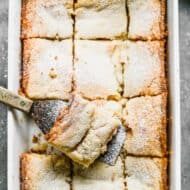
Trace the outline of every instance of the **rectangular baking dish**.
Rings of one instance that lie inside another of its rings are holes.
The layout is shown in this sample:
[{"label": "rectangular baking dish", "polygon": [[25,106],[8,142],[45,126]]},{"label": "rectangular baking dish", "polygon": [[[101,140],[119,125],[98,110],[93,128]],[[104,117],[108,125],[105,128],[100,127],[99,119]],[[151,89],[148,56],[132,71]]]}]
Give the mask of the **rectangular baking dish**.
[{"label": "rectangular baking dish", "polygon": [[[169,167],[169,190],[181,190],[181,172],[180,153],[181,155],[180,144],[181,140],[180,139],[180,107],[179,66],[178,31],[178,0],[167,0],[167,12],[168,34],[168,57],[167,55],[168,61],[167,65],[168,71],[169,97],[169,127],[168,125],[169,143],[170,158]],[[13,110],[9,110],[8,113],[8,158],[8,190],[20,190],[19,167],[19,157],[21,153],[28,150],[31,145],[31,138],[34,132],[38,131],[37,127],[33,123],[27,116],[17,111]],[[9,0],[9,23],[8,56],[8,88],[13,91],[17,93],[19,88],[20,79],[21,63],[21,52],[20,29],[21,0]]]}]

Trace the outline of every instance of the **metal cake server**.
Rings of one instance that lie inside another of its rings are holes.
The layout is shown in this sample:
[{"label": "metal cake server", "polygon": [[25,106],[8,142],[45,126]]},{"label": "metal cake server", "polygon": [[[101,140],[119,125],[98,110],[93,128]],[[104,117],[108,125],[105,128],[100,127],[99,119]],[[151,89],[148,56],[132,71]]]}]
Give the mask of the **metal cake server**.
[{"label": "metal cake server", "polygon": [[126,131],[125,127],[121,125],[121,126],[118,127],[116,135],[113,136],[112,140],[108,143],[107,147],[107,151],[102,155],[99,158],[99,160],[103,162],[108,164],[109,165],[114,166],[120,153],[126,137]]},{"label": "metal cake server", "polygon": [[[27,98],[18,95],[13,93],[10,91],[2,87],[0,87],[0,102],[1,102],[15,108],[28,114],[33,118],[35,122],[43,133],[43,134],[47,134],[53,126],[55,121],[58,116],[61,109],[65,107],[65,102],[61,100],[51,100],[33,101]],[[109,142],[107,151],[103,154],[105,155],[100,156],[100,160],[105,163],[109,165],[114,165],[118,157],[125,139],[126,133],[124,126],[120,126],[116,134],[110,142]]]}]

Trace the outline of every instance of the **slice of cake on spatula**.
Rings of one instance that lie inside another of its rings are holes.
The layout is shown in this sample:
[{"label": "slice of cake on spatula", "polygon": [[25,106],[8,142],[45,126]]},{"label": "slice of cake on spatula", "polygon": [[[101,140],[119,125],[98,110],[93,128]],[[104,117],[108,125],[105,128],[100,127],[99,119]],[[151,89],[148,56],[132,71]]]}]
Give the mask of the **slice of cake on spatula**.
[{"label": "slice of cake on spatula", "polygon": [[[73,160],[78,163],[87,167],[91,164],[102,154],[106,152],[108,143],[116,132],[119,126],[121,126],[121,104],[115,101],[109,101],[101,100],[89,101],[85,100],[79,96],[75,96],[69,106],[62,110],[54,125],[46,136],[47,141],[70,157]],[[121,147],[121,146],[116,150],[111,148],[107,149],[110,150],[110,156],[112,153],[114,158],[118,157]],[[110,164],[112,164],[117,160],[112,158],[114,160],[106,159],[101,159]],[[115,140],[112,146],[115,146],[116,142]],[[115,150],[118,154],[113,154]],[[117,144],[121,143],[117,141]]]}]

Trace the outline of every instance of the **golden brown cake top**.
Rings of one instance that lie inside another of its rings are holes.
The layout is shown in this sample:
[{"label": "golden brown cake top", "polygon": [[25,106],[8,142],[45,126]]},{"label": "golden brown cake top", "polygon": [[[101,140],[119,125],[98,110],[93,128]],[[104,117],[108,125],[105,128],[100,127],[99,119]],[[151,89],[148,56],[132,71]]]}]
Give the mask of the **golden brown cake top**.
[{"label": "golden brown cake top", "polygon": [[128,134],[126,138],[125,146],[124,147],[127,153],[139,156],[157,156],[161,157],[166,155],[167,145],[167,130],[166,111],[167,113],[166,106],[167,97],[166,93],[161,95],[156,96],[150,97],[152,96],[140,97],[134,98],[126,102],[126,106],[124,110],[124,120],[128,128]]},{"label": "golden brown cake top", "polygon": [[129,190],[166,190],[167,188],[167,159],[163,158],[157,158],[139,157],[135,157],[127,156],[125,160],[126,170],[126,174],[127,174],[126,178],[127,188]]},{"label": "golden brown cake top", "polygon": [[48,190],[57,189],[70,190],[70,182],[71,178],[70,165],[69,161],[66,157],[53,155],[43,155],[31,153],[25,153],[21,155],[21,190],[40,190],[44,189]]}]

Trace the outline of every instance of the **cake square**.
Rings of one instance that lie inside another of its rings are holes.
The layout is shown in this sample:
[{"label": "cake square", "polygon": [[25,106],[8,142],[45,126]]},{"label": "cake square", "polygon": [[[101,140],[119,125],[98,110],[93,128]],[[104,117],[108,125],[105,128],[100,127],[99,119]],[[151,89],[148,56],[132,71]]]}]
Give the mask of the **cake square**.
[{"label": "cake square", "polygon": [[99,98],[105,99],[112,98],[116,99],[120,98],[121,87],[122,83],[122,62],[124,62],[123,49],[122,51],[123,42],[117,41],[97,41],[79,40],[75,40],[75,65],[74,63],[75,70],[75,91],[80,94],[84,97],[90,99],[101,99]]},{"label": "cake square", "polygon": [[41,38],[61,38],[59,39],[71,38],[73,34],[73,23],[72,16],[74,3],[73,0],[23,0],[22,17],[22,38],[32,38],[36,37]]},{"label": "cake square", "polygon": [[138,40],[158,40],[162,39],[166,36],[165,25],[165,7],[166,1],[164,0],[127,0],[127,4],[128,8],[130,21],[129,26],[128,37],[129,39]]},{"label": "cake square", "polygon": [[23,90],[27,97],[34,99],[62,99],[67,100],[71,91],[72,87],[72,75],[73,71],[72,60],[72,40],[54,41],[47,40],[43,39],[28,39],[23,41],[23,69],[22,86]]},{"label": "cake square", "polygon": [[117,162],[115,166],[109,166],[105,164],[98,161],[96,161],[93,165],[88,168],[82,168],[79,166],[75,164],[74,167],[73,176],[72,189],[75,190],[97,190],[101,189],[106,190],[125,190],[124,183],[124,167],[120,157],[119,157]]},{"label": "cake square", "polygon": [[126,4],[125,0],[103,0],[105,1],[97,0],[78,0],[76,6],[76,12],[75,10],[76,18],[76,27],[75,31],[77,40],[78,39],[112,39],[125,37],[127,33],[127,21]]},{"label": "cake square", "polygon": [[167,124],[166,117],[167,119],[166,110],[167,95],[163,94],[162,95],[154,96],[138,97],[127,101],[126,106],[124,110],[124,121],[128,128],[128,131],[124,147],[127,153],[130,154],[140,156],[156,156],[161,157],[166,155],[167,147]]},{"label": "cake square", "polygon": [[130,190],[167,190],[167,159],[165,158],[158,158],[138,157],[134,157],[128,156],[125,160],[126,171],[127,177],[126,176],[127,189]]},{"label": "cake square", "polygon": [[37,154],[33,153],[23,153],[21,156],[21,186],[21,190],[50,190],[54,189],[59,190],[70,190],[71,173],[70,170],[70,161],[65,157],[61,156],[61,157],[54,155]]},{"label": "cake square", "polygon": [[127,60],[125,65],[124,63],[124,96],[127,97],[132,97],[142,95],[157,95],[165,91],[166,91],[166,87],[165,66],[165,41],[158,41],[144,42],[140,41],[136,42],[127,41],[127,46],[126,50]]},{"label": "cake square", "polygon": [[55,147],[64,153],[77,163],[86,167],[93,163],[100,155],[106,151],[107,144],[115,133],[117,129],[121,124],[121,111],[122,107],[120,103],[113,101],[107,101],[103,100],[91,101],[85,100],[78,96],[75,96],[72,102],[67,108],[63,109],[59,117],[56,121],[53,127],[47,135],[46,133],[46,140]]}]

